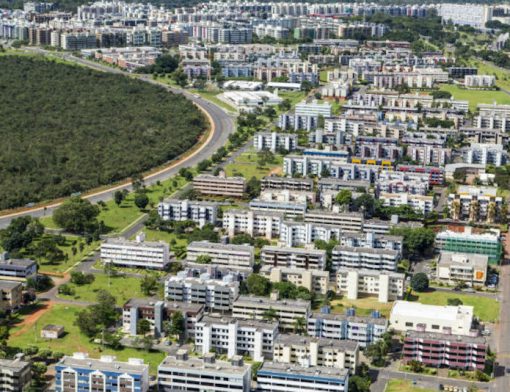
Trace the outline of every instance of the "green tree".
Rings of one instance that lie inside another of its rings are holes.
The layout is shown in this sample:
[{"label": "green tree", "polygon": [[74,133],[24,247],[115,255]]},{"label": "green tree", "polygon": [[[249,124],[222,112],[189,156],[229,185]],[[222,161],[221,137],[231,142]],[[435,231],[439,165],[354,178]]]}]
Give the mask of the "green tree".
[{"label": "green tree", "polygon": [[246,185],[246,192],[251,199],[255,198],[259,196],[261,191],[261,182],[257,178],[253,176],[249,180]]},{"label": "green tree", "polygon": [[146,319],[139,319],[137,323],[137,334],[140,335],[147,335],[151,330],[151,323]]},{"label": "green tree", "polygon": [[393,227],[390,231],[390,234],[394,235],[403,236],[404,257],[410,259],[417,259],[423,256],[431,255],[433,251],[434,247],[435,235],[434,231],[428,228]]},{"label": "green tree", "polygon": [[249,293],[258,296],[265,296],[269,294],[271,289],[271,285],[270,281],[266,278],[260,275],[256,274],[251,274],[246,280],[246,285]]},{"label": "green tree", "polygon": [[140,287],[143,294],[147,296],[151,296],[155,295],[158,291],[160,286],[157,276],[151,274],[147,274],[141,279],[140,283]]},{"label": "green tree", "polygon": [[340,205],[349,206],[352,201],[352,192],[349,190],[346,189],[342,190],[337,194],[335,198],[336,202]]},{"label": "green tree", "polygon": [[305,321],[304,317],[297,317],[294,321],[293,325],[294,329],[294,333],[300,335],[306,332],[306,319]]},{"label": "green tree", "polygon": [[53,215],[53,219],[56,224],[67,231],[82,234],[86,232],[92,232],[97,229],[98,225],[97,218],[99,211],[98,207],[93,205],[87,200],[82,199],[79,197],[72,197],[67,200],[54,211]]},{"label": "green tree", "polygon": [[411,279],[411,286],[413,290],[419,292],[423,292],[427,290],[429,286],[429,281],[428,277],[425,273],[421,272],[414,274]]},{"label": "green tree", "polygon": [[278,319],[278,315],[276,310],[274,308],[270,307],[270,308],[264,311],[262,317],[264,320],[269,321],[274,321]]},{"label": "green tree", "polygon": [[195,262],[201,264],[209,264],[213,261],[212,260],[211,256],[207,255],[200,255],[196,258]]},{"label": "green tree", "polygon": [[141,210],[145,209],[149,202],[149,199],[146,193],[144,192],[137,192],[135,195],[134,204]]},{"label": "green tree", "polygon": [[121,206],[120,205],[124,199],[124,193],[122,191],[118,190],[114,193],[114,200],[117,206]]},{"label": "green tree", "polygon": [[109,328],[116,325],[119,315],[116,308],[116,300],[110,293],[104,290],[99,290],[96,297],[97,303],[89,306],[78,313],[74,324],[80,329],[81,333],[91,338],[97,336],[100,332],[104,332]]},{"label": "green tree", "polygon": [[181,341],[184,336],[185,330],[185,319],[181,311],[177,311],[172,314],[168,331],[168,335],[173,336],[178,336]]},{"label": "green tree", "polygon": [[15,252],[31,244],[33,240],[41,237],[44,232],[44,227],[37,218],[33,218],[29,216],[24,216],[13,219],[7,227],[6,229],[0,230],[0,244],[3,249],[8,252]]}]

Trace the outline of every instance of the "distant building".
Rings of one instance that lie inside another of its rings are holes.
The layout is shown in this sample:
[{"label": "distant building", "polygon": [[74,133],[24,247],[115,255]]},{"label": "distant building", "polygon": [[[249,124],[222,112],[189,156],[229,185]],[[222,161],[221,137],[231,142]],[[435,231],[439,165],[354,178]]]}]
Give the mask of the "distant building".
[{"label": "distant building", "polygon": [[259,132],[254,135],[254,145],[255,149],[259,151],[264,149],[272,151],[273,153],[282,150],[288,151],[292,151],[296,149],[298,144],[297,134],[282,133],[272,132]]},{"label": "distant building", "polygon": [[56,325],[51,324],[44,326],[41,330],[41,338],[46,339],[58,339],[64,335],[65,331],[64,327],[60,325]]},{"label": "distant building", "polygon": [[23,303],[23,286],[21,282],[5,280],[0,280],[0,310],[9,312],[17,309],[21,307]]},{"label": "distant building", "polygon": [[272,283],[289,282],[299,287],[303,287],[314,293],[326,294],[329,287],[329,272],[315,269],[309,269],[281,267],[275,267],[268,265],[264,265],[260,270],[260,274],[268,278]]},{"label": "distant building", "polygon": [[7,253],[0,253],[0,279],[9,280],[16,280],[23,281],[30,278],[34,278],[37,273],[37,264],[34,260],[26,259],[12,259],[8,258]]},{"label": "distant building", "polygon": [[462,253],[443,251],[440,254],[437,266],[437,279],[451,284],[455,284],[458,282],[463,282],[471,286],[474,284],[483,285],[487,279],[488,255]]},{"label": "distant building", "polygon": [[[19,357],[11,360],[9,359],[0,359],[0,390],[2,391],[23,392],[29,389],[32,380],[31,363],[23,360]],[[59,392],[64,392],[60,390]]]},{"label": "distant building", "polygon": [[313,191],[313,179],[303,178],[280,177],[276,176],[268,176],[261,179],[261,184],[262,190],[280,190],[305,191]]},{"label": "distant building", "polygon": [[251,365],[244,364],[242,358],[237,356],[230,362],[216,360],[213,353],[209,353],[202,358],[189,357],[186,351],[181,349],[177,351],[176,356],[169,356],[165,358],[158,368],[158,392],[172,392],[176,391],[189,392],[196,392],[204,389],[204,383],[207,382],[206,388],[208,392],[249,392],[251,384]]},{"label": "distant building", "polygon": [[88,358],[88,354],[82,353],[76,353],[72,356],[64,356],[55,366],[55,380],[56,392],[89,391],[93,390],[102,391],[145,392],[149,391],[149,365],[143,363],[143,359],[129,359],[128,362],[118,362],[114,356],[103,356],[99,359]]},{"label": "distant building", "polygon": [[311,269],[324,270],[326,265],[326,251],[324,250],[287,247],[282,247],[266,245],[261,250],[260,258],[262,264],[275,267],[306,269]]},{"label": "distant building", "polygon": [[158,204],[158,214],[163,220],[174,221],[185,221],[190,220],[196,223],[201,227],[207,224],[215,224],[217,220],[218,205],[216,203],[199,201],[172,199],[166,199]]},{"label": "distant building", "polygon": [[448,306],[426,305],[416,302],[400,301],[396,301],[392,308],[390,316],[390,326],[397,331],[404,332],[418,330],[424,332],[431,332],[448,333],[454,335],[468,336],[471,332],[473,317],[473,306]]},{"label": "distant building", "polygon": [[262,361],[266,358],[272,358],[274,340],[278,334],[278,322],[248,319],[239,319],[227,316],[210,315],[206,315],[196,324],[195,343],[196,351],[204,355],[214,349],[216,353],[226,353],[229,359],[236,355],[248,355],[255,361]]},{"label": "distant building", "polygon": [[154,269],[165,269],[170,262],[171,254],[168,243],[162,241],[158,242],[145,242],[145,233],[138,233],[136,241],[127,240],[120,238],[107,238],[101,245],[101,261],[104,263],[110,263],[121,266]]},{"label": "distant building", "polygon": [[262,392],[279,392],[283,391],[294,392],[309,391],[332,392],[348,392],[349,374],[348,370],[326,367],[315,366],[311,367],[278,363],[264,362],[262,366],[257,372],[257,380],[258,390]]},{"label": "distant building", "polygon": [[187,261],[195,262],[199,256],[204,255],[211,257],[211,264],[235,267],[245,267],[249,268],[253,266],[254,260],[254,247],[249,245],[222,244],[205,241],[194,241],[187,246]]},{"label": "distant building", "polygon": [[400,259],[400,252],[391,249],[369,248],[360,247],[336,246],[332,252],[332,271],[338,271],[345,268],[358,269],[363,269],[384,272],[382,271],[391,272],[396,271],[398,262]]},{"label": "distant building", "polygon": [[243,197],[246,189],[246,180],[242,177],[226,177],[225,173],[223,172],[218,176],[207,174],[199,174],[193,178],[193,188],[203,194],[216,196],[235,197]]}]

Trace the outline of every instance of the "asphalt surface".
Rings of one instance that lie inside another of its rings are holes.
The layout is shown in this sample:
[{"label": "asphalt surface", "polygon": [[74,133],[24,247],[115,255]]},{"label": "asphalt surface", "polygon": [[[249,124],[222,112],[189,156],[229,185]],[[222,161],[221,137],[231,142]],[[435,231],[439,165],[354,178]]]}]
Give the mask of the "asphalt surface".
[{"label": "asphalt surface", "polygon": [[[154,81],[148,76],[143,76],[138,79],[160,86],[175,94],[181,94],[194,103],[207,113],[213,124],[213,130],[210,136],[205,143],[197,151],[175,163],[169,162],[170,166],[155,173],[147,175],[144,179],[145,184],[149,185],[157,182],[165,180],[177,174],[180,169],[194,166],[199,162],[212,156],[218,148],[224,146],[228,139],[228,136],[235,131],[235,127],[234,118],[230,115],[222,108],[206,100],[195,94]],[[26,215],[30,215],[34,217],[42,217],[47,215],[51,215],[52,211],[60,205],[60,203],[53,203],[46,207],[36,207],[16,213],[0,217],[0,228],[5,228],[13,218]],[[61,57],[68,61],[74,62],[100,71],[126,75],[130,75],[129,73],[116,68],[109,67],[95,62],[75,57],[68,54],[61,54]],[[109,189],[88,195],[82,197],[93,203],[100,201],[107,201],[113,198],[115,191],[125,189],[132,191],[131,183],[127,184],[116,185]],[[38,48],[31,48],[26,50],[28,50],[43,54],[51,53]],[[51,52],[52,55],[59,55],[59,53]]]}]

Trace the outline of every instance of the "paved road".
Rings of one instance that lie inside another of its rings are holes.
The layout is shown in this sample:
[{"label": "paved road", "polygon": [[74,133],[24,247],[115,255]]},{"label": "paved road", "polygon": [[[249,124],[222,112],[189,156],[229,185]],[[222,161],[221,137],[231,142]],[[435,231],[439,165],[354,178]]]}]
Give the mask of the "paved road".
[{"label": "paved road", "polygon": [[[226,143],[229,135],[234,132],[235,126],[233,117],[227,113],[220,107],[204,99],[199,96],[180,89],[173,88],[153,80],[147,76],[139,78],[147,82],[161,86],[173,93],[183,95],[187,98],[192,101],[204,111],[212,122],[212,131],[208,139],[196,152],[164,169],[145,177],[145,183],[148,185],[165,180],[177,174],[180,169],[184,167],[191,167],[213,155],[215,151]],[[5,216],[0,218],[0,228],[6,227],[14,217],[25,215],[30,215],[36,217],[40,217],[51,214],[54,209],[58,207],[59,203],[54,203],[45,208],[40,207]],[[127,72],[91,61],[82,59],[66,54],[61,55],[65,59],[97,70],[119,74],[130,75]],[[100,201],[106,201],[112,199],[115,191],[121,189],[126,189],[131,191],[131,183],[117,185],[107,190],[83,196],[94,204]],[[30,50],[47,55],[48,52],[38,48],[30,48]],[[52,51],[52,55],[56,54]]]}]

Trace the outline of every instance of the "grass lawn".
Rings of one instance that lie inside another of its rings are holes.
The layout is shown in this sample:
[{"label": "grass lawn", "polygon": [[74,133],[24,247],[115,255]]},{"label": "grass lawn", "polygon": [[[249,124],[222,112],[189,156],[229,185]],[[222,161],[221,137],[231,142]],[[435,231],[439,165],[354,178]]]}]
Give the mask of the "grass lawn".
[{"label": "grass lawn", "polygon": [[482,75],[492,75],[496,76],[496,85],[500,87],[505,89],[510,90],[510,71],[496,66],[496,65],[478,60],[472,60],[471,65],[478,68],[478,74]]},{"label": "grass lawn", "polygon": [[410,380],[393,379],[388,381],[387,386],[386,384],[385,392],[433,392],[433,389],[426,389],[414,386],[412,384]]},{"label": "grass lawn", "polygon": [[69,286],[75,290],[75,296],[70,296],[59,294],[58,297],[65,299],[75,299],[79,301],[92,302],[96,301],[97,292],[102,289],[107,291],[115,297],[117,301],[117,305],[122,306],[125,302],[131,298],[140,298],[145,297],[140,288],[140,278],[119,275],[110,277],[110,286],[108,283],[109,280],[107,274],[94,274],[95,278],[94,282],[89,285],[78,286],[69,282]]},{"label": "grass lawn", "polygon": [[228,176],[242,176],[248,180],[254,176],[259,179],[270,174],[272,172],[281,168],[283,161],[282,156],[275,154],[275,162],[262,167],[259,166],[257,162],[258,159],[256,151],[249,151],[244,153],[243,153],[236,158],[234,163],[225,166],[225,171]]},{"label": "grass lawn", "polygon": [[492,298],[473,295],[468,295],[455,292],[432,291],[424,293],[417,293],[413,292],[411,299],[414,301],[419,301],[420,303],[434,305],[447,305],[448,298],[457,298],[461,300],[464,305],[473,306],[474,308],[474,315],[483,321],[490,322],[494,322],[499,318],[500,306],[499,302]]},{"label": "grass lawn", "polygon": [[[128,348],[120,350],[102,349],[101,346],[90,341],[86,336],[82,335],[77,327],[73,325],[77,314],[83,307],[56,304],[47,312],[40,317],[37,322],[32,325],[25,327],[18,325],[11,329],[11,336],[8,342],[10,347],[14,347],[25,348],[31,346],[36,346],[42,349],[48,349],[53,351],[71,355],[75,352],[85,352],[89,353],[90,357],[98,358],[102,355],[115,355],[119,361],[126,361],[130,358],[141,358],[150,365],[151,374],[155,374],[158,366],[165,356],[164,353],[156,352],[149,352]],[[55,340],[45,340],[40,337],[40,332],[43,327],[49,324],[56,324],[64,326],[66,333],[65,337]]]},{"label": "grass lawn", "polygon": [[157,230],[153,230],[146,228],[143,231],[145,232],[147,241],[164,241],[170,244],[175,239],[175,246],[180,247],[186,247],[188,244],[186,239],[178,238],[176,234]]},{"label": "grass lawn", "polygon": [[356,309],[356,314],[362,316],[366,316],[370,315],[373,310],[377,310],[385,317],[389,317],[390,312],[393,304],[391,303],[382,303],[378,302],[378,298],[371,296],[367,296],[365,297],[361,297],[356,300],[350,300],[346,298],[336,299],[331,302],[331,308],[334,313],[344,314],[347,309],[353,307]]},{"label": "grass lawn", "polygon": [[[42,260],[38,259],[39,271],[43,273],[56,273],[58,274],[63,273],[99,246],[99,242],[95,241],[88,245],[86,244],[84,239],[80,237],[71,235],[65,235],[66,241],[65,245],[59,247],[68,257],[67,261],[63,261],[58,263],[52,264]],[[83,251],[80,253],[79,244],[80,242],[84,244]],[[73,256],[72,248],[76,248],[77,252]]]},{"label": "grass lawn", "polygon": [[199,95],[203,98],[210,101],[215,104],[228,111],[233,112],[237,112],[237,109],[217,97],[223,91],[217,91],[195,90],[188,90],[191,92]]},{"label": "grass lawn", "polygon": [[510,95],[509,95],[502,91],[478,90],[471,90],[463,89],[458,86],[452,85],[441,85],[441,90],[450,92],[456,100],[465,100],[469,101],[469,108],[471,112],[475,111],[478,104],[491,104],[495,101],[499,104],[510,104]]},{"label": "grass lawn", "polygon": [[307,95],[307,93],[303,91],[278,91],[278,96],[283,99],[288,99],[293,107],[298,103],[305,99]]}]

